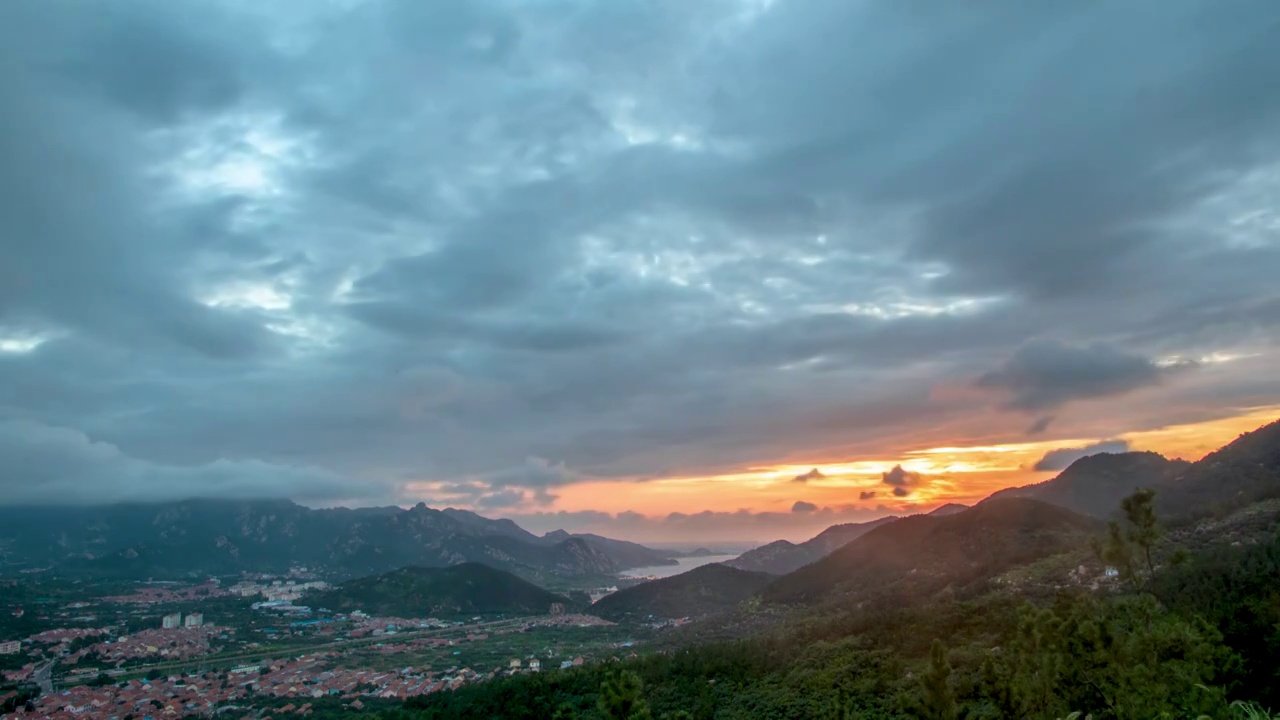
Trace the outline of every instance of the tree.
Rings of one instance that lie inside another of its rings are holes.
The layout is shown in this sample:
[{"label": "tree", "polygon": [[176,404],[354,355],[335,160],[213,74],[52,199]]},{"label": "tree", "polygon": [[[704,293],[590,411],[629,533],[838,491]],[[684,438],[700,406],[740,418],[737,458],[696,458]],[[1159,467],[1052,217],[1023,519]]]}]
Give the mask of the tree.
[{"label": "tree", "polygon": [[1121,507],[1124,518],[1123,525],[1113,520],[1109,525],[1106,541],[1093,541],[1093,550],[1101,561],[1117,570],[1121,577],[1137,588],[1140,584],[1138,568],[1135,562],[1135,554],[1140,554],[1148,576],[1154,575],[1154,564],[1151,551],[1162,532],[1154,511],[1155,490],[1149,489],[1140,489],[1122,500]]},{"label": "tree", "polygon": [[643,697],[643,682],[637,674],[631,671],[620,671],[610,675],[602,684],[598,706],[602,713],[611,720],[648,720],[652,717],[649,708]]},{"label": "tree", "polygon": [[950,683],[952,672],[952,668],[948,659],[946,648],[939,639],[935,639],[932,645],[930,656],[930,665],[921,678],[921,685],[924,695],[923,702],[920,708],[920,717],[930,720],[957,720],[958,712],[955,697]]},{"label": "tree", "polygon": [[1148,572],[1153,574],[1154,568],[1151,552],[1152,547],[1161,534],[1161,529],[1157,521],[1154,509],[1155,489],[1145,488],[1136,491],[1122,500],[1122,509],[1128,524],[1127,539],[1142,550]]},{"label": "tree", "polygon": [[1132,595],[1100,601],[1087,596],[1060,598],[1053,608],[1025,610],[1019,628],[993,669],[995,691],[985,693],[1005,718],[1064,717],[1077,710],[1101,720],[1141,717],[1196,717],[1196,712],[1215,713],[1225,706],[1222,688],[1217,686],[1232,658],[1215,630],[1199,619],[1184,619],[1162,608],[1151,595]]},{"label": "tree", "polygon": [[1112,521],[1108,527],[1108,534],[1105,541],[1092,540],[1093,549],[1099,560],[1109,567],[1114,567],[1122,579],[1133,584],[1136,588],[1138,582],[1133,560],[1133,551],[1132,547],[1119,523]]}]

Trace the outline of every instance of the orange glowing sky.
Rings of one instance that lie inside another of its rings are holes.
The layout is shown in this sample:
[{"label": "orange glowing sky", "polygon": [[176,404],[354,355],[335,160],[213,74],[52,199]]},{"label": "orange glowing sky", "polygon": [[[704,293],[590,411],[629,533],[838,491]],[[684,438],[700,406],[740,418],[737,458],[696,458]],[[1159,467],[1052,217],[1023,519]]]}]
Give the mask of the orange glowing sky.
[{"label": "orange glowing sky", "polygon": [[[591,509],[615,512],[630,510],[647,514],[665,514],[675,509],[725,511],[742,509],[788,511],[794,501],[803,500],[822,506],[857,503],[860,490],[881,491],[871,505],[882,503],[894,508],[931,507],[949,502],[972,503],[1000,489],[1037,482],[1053,477],[1058,472],[1036,472],[1030,467],[1049,450],[1087,445],[1095,439],[1077,438],[983,446],[922,448],[897,457],[866,459],[814,458],[812,462],[751,468],[731,474],[669,478],[640,483],[590,482],[565,487],[553,509],[570,511]],[[1239,416],[1200,423],[1122,434],[1116,438],[1128,441],[1133,450],[1157,452],[1168,457],[1194,460],[1247,432],[1280,417],[1280,407],[1259,408]],[[932,479],[907,498],[893,502],[881,481],[882,474],[898,465]],[[798,489],[793,479],[816,467],[827,477],[809,481]]]},{"label": "orange glowing sky", "polygon": [[[833,523],[863,517],[924,511],[949,502],[970,504],[1004,488],[1042,481],[1058,474],[1033,470],[1034,463],[1051,450],[1090,445],[1097,438],[1064,438],[1038,442],[1012,442],[988,445],[922,447],[892,457],[858,458],[814,457],[811,462],[778,464],[713,475],[670,477],[645,481],[587,481],[559,488],[557,500],[542,514],[514,518],[539,530],[553,513],[565,517],[577,512],[634,513],[660,519],[671,513],[791,513],[794,502],[803,501],[827,510],[826,514],[815,514],[811,522],[770,528],[777,536],[800,541]],[[1155,451],[1167,457],[1193,460],[1280,416],[1280,406],[1251,408],[1232,417],[1118,434],[1113,439],[1126,441],[1133,451]],[[924,478],[905,498],[894,497],[881,478],[897,465]],[[655,529],[625,533],[642,540],[661,540],[663,531]],[[824,476],[801,483],[794,479],[816,468]],[[706,538],[766,539],[745,537],[708,533]],[[861,492],[875,492],[875,498],[860,500]],[[855,514],[833,516],[832,511]]]}]

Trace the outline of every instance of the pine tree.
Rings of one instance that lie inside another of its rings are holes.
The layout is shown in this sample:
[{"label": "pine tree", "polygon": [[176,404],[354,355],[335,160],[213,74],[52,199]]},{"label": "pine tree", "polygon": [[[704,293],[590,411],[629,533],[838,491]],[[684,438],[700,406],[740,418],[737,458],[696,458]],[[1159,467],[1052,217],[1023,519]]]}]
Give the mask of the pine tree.
[{"label": "pine tree", "polygon": [[958,720],[958,711],[953,691],[950,684],[952,668],[947,657],[947,651],[941,640],[935,639],[931,649],[930,665],[920,680],[924,695],[923,702],[920,708],[920,716],[926,720]]},{"label": "pine tree", "polygon": [[1153,574],[1154,568],[1151,553],[1152,547],[1162,534],[1154,510],[1155,490],[1146,488],[1137,491],[1122,500],[1122,509],[1128,524],[1127,540],[1142,550],[1148,572]]},{"label": "pine tree", "polygon": [[639,676],[630,671],[622,671],[613,674],[602,683],[598,706],[602,713],[611,720],[650,720],[651,716],[647,703],[643,698],[643,683]]}]

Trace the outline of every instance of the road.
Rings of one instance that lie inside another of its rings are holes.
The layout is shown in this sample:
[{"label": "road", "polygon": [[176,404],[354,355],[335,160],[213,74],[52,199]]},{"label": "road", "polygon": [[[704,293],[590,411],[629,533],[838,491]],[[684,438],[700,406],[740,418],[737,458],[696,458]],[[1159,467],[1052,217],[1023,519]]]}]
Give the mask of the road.
[{"label": "road", "polygon": [[49,660],[44,664],[35,669],[33,675],[33,679],[39,687],[42,696],[51,694],[53,693],[52,680],[52,669],[57,660],[54,658]]}]

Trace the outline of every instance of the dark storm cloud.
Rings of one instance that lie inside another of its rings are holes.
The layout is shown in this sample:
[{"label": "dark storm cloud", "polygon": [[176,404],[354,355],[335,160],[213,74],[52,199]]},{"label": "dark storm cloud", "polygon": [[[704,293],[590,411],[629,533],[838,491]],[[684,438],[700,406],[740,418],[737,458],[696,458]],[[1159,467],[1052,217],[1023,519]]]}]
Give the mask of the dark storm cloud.
[{"label": "dark storm cloud", "polygon": [[882,480],[883,484],[899,487],[913,486],[920,484],[923,478],[919,473],[907,471],[900,465],[896,465],[889,471],[882,473]]},{"label": "dark storm cloud", "polygon": [[1071,448],[1063,448],[1047,452],[1042,458],[1035,463],[1034,470],[1039,471],[1059,471],[1064,470],[1077,460],[1093,455],[1105,453],[1115,454],[1128,452],[1130,448],[1128,442],[1121,440],[1105,440],[1088,446]]},{"label": "dark storm cloud", "polygon": [[876,491],[861,491],[859,494],[859,500],[865,500],[872,499],[876,497],[877,493]]},{"label": "dark storm cloud", "polygon": [[551,486],[566,484],[580,478],[562,463],[556,464],[539,457],[528,457],[521,465],[485,475],[483,479],[488,485],[496,487],[507,487],[512,486],[541,489]]},{"label": "dark storm cloud", "polygon": [[809,471],[794,477],[792,482],[803,483],[813,480],[824,479],[826,476],[816,468],[814,468]]},{"label": "dark storm cloud", "polygon": [[[191,236],[179,220],[150,208],[156,189],[144,161],[158,159],[156,146],[144,133],[165,127],[176,107],[223,110],[236,100],[239,81],[222,61],[240,56],[235,48],[211,47],[210,26],[196,27],[168,5],[144,3],[115,7],[84,3],[76,10],[20,1],[0,7],[0,35],[4,35],[0,91],[9,110],[0,121],[0,191],[6,263],[0,274],[0,321],[25,318],[34,323],[66,327],[113,342],[139,343],[160,353],[188,351],[223,359],[253,356],[272,349],[276,341],[248,316],[212,310],[189,297],[182,265],[211,238]],[[184,207],[187,218],[204,211],[203,200]],[[140,62],[155,72],[130,73]]]},{"label": "dark storm cloud", "polygon": [[[1073,433],[1064,405],[1159,385],[1172,409],[1193,392],[1200,413],[1268,403],[1280,394],[1271,376],[1171,372],[1170,359],[1273,350],[1280,318],[1274,292],[1280,73],[1271,36],[1280,5],[1246,0],[1223,12],[1189,0],[1172,0],[1156,15],[1118,3],[916,8],[889,2],[573,2],[185,3],[16,2],[0,3],[0,342],[0,416],[70,433],[83,445],[119,454],[78,453],[75,442],[46,446],[78,459],[57,483],[104,483],[85,496],[129,496],[165,476],[167,493],[251,492],[214,470],[244,462],[247,477],[279,467],[283,491],[318,502],[375,489],[396,501],[403,477],[472,487],[471,502],[516,508],[550,504],[552,490],[591,478],[687,475],[845,450],[864,456],[937,428],[989,421],[982,399],[930,392],[977,378],[1011,410],[1040,415],[1032,433]],[[6,466],[22,443],[0,445]]]},{"label": "dark storm cloud", "polygon": [[524,492],[516,490],[509,490],[492,493],[482,494],[474,503],[476,507],[488,510],[499,508],[508,508],[522,505],[526,499]]},{"label": "dark storm cloud", "polygon": [[812,503],[804,501],[796,501],[791,508],[791,512],[796,513],[812,513],[818,511],[818,506]]},{"label": "dark storm cloud", "polygon": [[895,497],[902,498],[909,496],[912,491],[906,487],[901,486],[893,487],[893,494]]},{"label": "dark storm cloud", "polygon": [[980,387],[1005,391],[1011,395],[1007,406],[1021,411],[1036,411],[1055,408],[1073,400],[1096,398],[1117,395],[1158,383],[1166,371],[1147,358],[1126,353],[1106,345],[1071,346],[1055,341],[1037,341],[1022,347],[999,368],[981,376],[977,382]]},{"label": "dark storm cloud", "polygon": [[1052,423],[1055,418],[1051,415],[1046,415],[1036,419],[1027,429],[1027,435],[1034,435],[1040,434],[1046,431]]},{"label": "dark storm cloud", "polygon": [[6,501],[17,504],[102,503],[122,500],[149,501],[180,499],[193,496],[248,498],[290,498],[302,501],[366,500],[386,495],[387,488],[362,485],[324,470],[268,463],[256,460],[236,461],[220,460],[197,466],[182,466],[151,463],[129,456],[113,445],[94,441],[78,431],[21,420],[0,420],[0,456],[6,460],[6,470],[0,483]]}]

